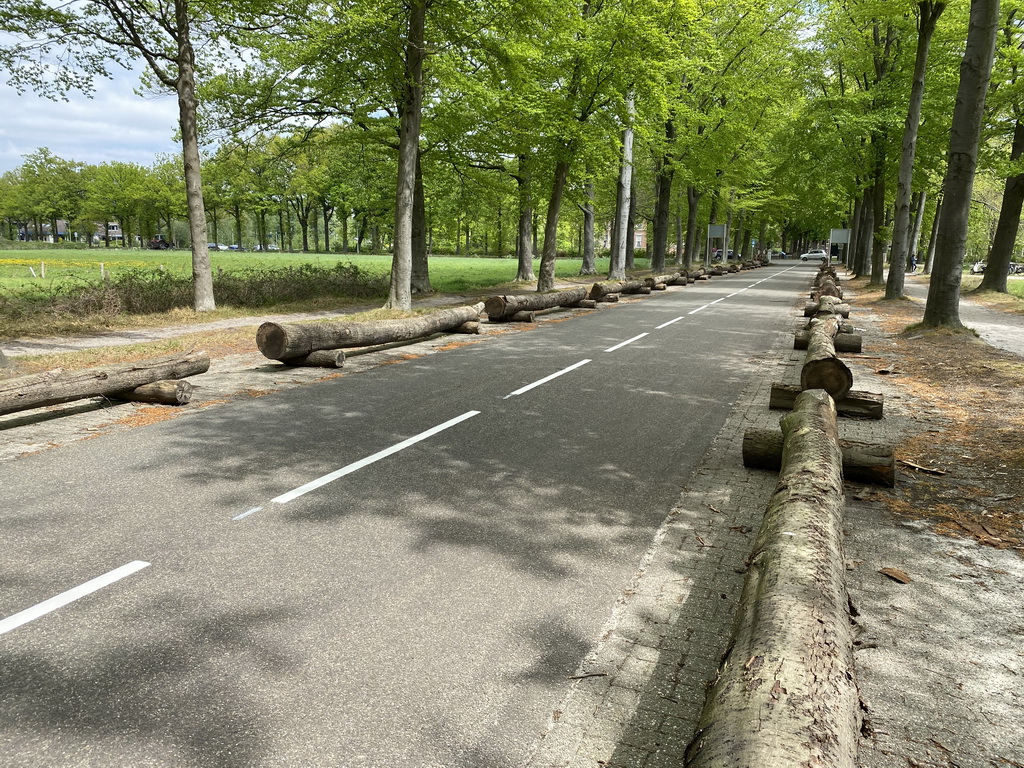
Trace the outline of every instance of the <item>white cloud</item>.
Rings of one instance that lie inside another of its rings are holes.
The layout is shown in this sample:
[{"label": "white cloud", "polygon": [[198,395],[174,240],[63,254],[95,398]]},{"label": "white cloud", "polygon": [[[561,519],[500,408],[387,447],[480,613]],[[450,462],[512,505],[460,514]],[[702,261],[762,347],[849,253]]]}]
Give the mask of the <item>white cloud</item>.
[{"label": "white cloud", "polygon": [[0,123],[0,173],[22,164],[22,156],[47,146],[52,153],[65,159],[93,163],[118,160],[149,166],[160,153],[179,153],[179,144],[173,139],[177,126],[177,102],[173,94],[143,97],[136,94],[138,73],[121,72],[112,80],[97,80],[95,96],[91,99],[79,94],[69,94],[69,101],[52,102],[29,93],[21,96],[12,88],[0,83],[0,108],[4,117]]}]

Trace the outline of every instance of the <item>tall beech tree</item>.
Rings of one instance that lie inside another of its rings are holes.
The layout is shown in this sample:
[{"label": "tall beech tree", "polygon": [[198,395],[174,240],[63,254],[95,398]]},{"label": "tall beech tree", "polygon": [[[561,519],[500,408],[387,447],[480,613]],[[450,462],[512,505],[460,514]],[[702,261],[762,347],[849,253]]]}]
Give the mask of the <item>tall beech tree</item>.
[{"label": "tall beech tree", "polygon": [[902,140],[895,207],[895,216],[885,298],[890,299],[902,298],[910,237],[910,217],[913,174],[918,132],[924,95],[926,69],[930,45],[938,20],[946,6],[946,2],[938,0],[925,0],[917,3],[918,33],[911,91]]},{"label": "tall beech tree", "polygon": [[996,55],[992,84],[988,100],[990,115],[989,124],[997,126],[1008,125],[1013,127],[1008,159],[996,164],[1005,179],[999,218],[988,255],[986,268],[977,291],[1008,292],[1008,273],[1013,256],[1024,202],[1024,78],[1024,53],[1021,49],[1024,22],[1020,0],[1003,0],[1001,5],[1003,20]]},{"label": "tall beech tree", "polygon": [[56,6],[41,0],[8,0],[5,4],[2,28],[11,38],[0,53],[0,63],[11,72],[10,82],[19,89],[30,88],[50,98],[58,98],[72,90],[90,91],[95,78],[108,76],[110,65],[123,65],[142,59],[158,85],[177,94],[184,174],[192,248],[193,304],[196,311],[209,311],[215,308],[211,269],[207,245],[205,213],[203,202],[196,91],[196,57],[192,31],[211,27],[213,18],[226,16],[231,4],[215,5],[215,0],[178,0],[156,3],[141,3],[124,0],[73,0]]},{"label": "tall beech tree", "polygon": [[942,205],[936,233],[936,249],[923,320],[923,326],[962,328],[959,313],[960,289],[970,207],[978,154],[986,94],[992,70],[996,40],[1000,24],[999,0],[971,0],[969,29],[960,71],[960,79],[950,132],[947,170],[943,187]]}]

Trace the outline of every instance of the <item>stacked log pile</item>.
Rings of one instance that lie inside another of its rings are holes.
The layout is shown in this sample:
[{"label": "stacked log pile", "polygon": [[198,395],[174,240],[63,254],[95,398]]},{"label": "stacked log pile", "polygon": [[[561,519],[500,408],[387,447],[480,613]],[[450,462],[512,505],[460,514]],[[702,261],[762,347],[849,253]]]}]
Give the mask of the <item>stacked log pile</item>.
[{"label": "stacked log pile", "polygon": [[182,354],[168,355],[130,363],[90,368],[74,371],[53,370],[42,373],[0,381],[0,415],[95,397],[173,404],[188,403],[192,393],[191,384],[179,384],[178,380],[206,372],[210,365],[209,355],[204,351],[192,351]]}]

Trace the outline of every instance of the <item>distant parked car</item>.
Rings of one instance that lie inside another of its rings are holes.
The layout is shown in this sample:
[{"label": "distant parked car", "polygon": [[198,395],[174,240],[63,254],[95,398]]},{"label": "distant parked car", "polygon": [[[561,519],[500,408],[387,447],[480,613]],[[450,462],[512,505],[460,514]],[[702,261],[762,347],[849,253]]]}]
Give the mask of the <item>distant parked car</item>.
[{"label": "distant parked car", "polygon": [[986,262],[982,261],[976,261],[972,266],[970,270],[972,274],[980,274],[984,272],[986,267]]},{"label": "distant parked car", "polygon": [[208,250],[226,251],[229,250],[229,246],[225,244],[213,242],[209,242],[208,245]]},{"label": "distant parked car", "polygon": [[237,251],[241,251],[245,249],[240,246],[241,245],[236,244],[232,244],[228,246],[228,250]]},{"label": "distant parked car", "polygon": [[828,254],[822,249],[813,249],[800,255],[801,261],[808,261],[817,260],[824,261],[828,260]]}]

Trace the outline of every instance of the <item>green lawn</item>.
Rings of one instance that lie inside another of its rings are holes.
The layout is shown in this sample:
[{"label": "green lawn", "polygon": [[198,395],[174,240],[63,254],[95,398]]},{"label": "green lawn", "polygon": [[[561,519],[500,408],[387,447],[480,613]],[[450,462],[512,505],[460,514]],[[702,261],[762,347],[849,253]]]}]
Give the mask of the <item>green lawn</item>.
[{"label": "green lawn", "polygon": [[[101,268],[113,274],[124,270],[161,269],[183,275],[191,273],[191,256],[187,250],[165,251],[95,248],[88,250],[64,250],[0,251],[0,287],[16,293],[31,292],[36,288],[83,280],[95,281],[101,276]],[[434,256],[429,260],[432,285],[439,292],[454,293],[503,284],[514,280],[517,269],[516,259]],[[329,266],[339,262],[350,262],[367,271],[385,274],[390,270],[391,255],[291,253],[210,252],[214,270],[234,271],[252,267],[269,268],[307,263]],[[559,259],[556,263],[556,277],[569,277],[577,275],[582,262],[577,259]],[[598,259],[598,273],[607,274],[608,259]],[[647,261],[641,260],[637,267],[644,268]],[[535,260],[533,268],[538,269],[539,260]]]}]

